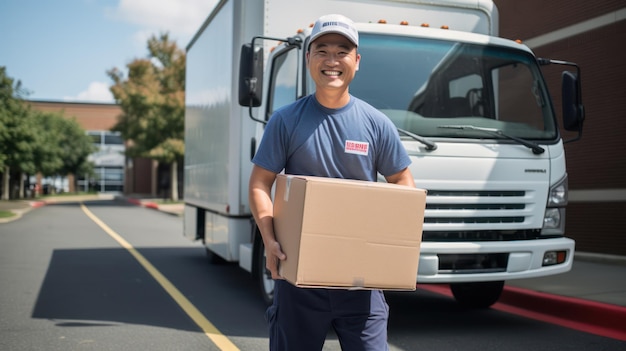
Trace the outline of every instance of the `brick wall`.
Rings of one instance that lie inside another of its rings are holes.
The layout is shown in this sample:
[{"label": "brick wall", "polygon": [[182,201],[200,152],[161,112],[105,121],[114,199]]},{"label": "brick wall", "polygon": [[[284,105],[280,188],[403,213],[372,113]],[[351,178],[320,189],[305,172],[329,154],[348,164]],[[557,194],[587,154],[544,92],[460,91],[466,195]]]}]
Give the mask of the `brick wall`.
[{"label": "brick wall", "polygon": [[[582,140],[565,145],[570,191],[585,190],[609,190],[626,193],[626,145],[623,141],[626,130],[626,51],[622,47],[626,41],[626,19],[550,43],[531,48],[537,56],[576,62],[582,68],[583,100],[586,111],[586,118]],[[626,8],[624,0],[600,0],[590,1],[555,0],[547,1],[539,0],[513,1],[495,0],[500,16],[500,36],[532,42],[533,38]],[[569,203],[567,210],[566,235],[577,240],[577,250],[626,256],[626,198],[615,201],[596,201],[580,199]],[[561,112],[560,74],[562,66],[544,67],[544,73],[555,102],[555,109],[560,120]],[[572,133],[563,132],[564,140],[573,137]]]},{"label": "brick wall", "polygon": [[116,124],[118,116],[122,114],[122,110],[118,105],[112,104],[81,103],[65,102],[38,101],[30,101],[31,106],[38,110],[48,112],[61,112],[68,117],[75,117],[78,123],[86,130],[110,130]]}]

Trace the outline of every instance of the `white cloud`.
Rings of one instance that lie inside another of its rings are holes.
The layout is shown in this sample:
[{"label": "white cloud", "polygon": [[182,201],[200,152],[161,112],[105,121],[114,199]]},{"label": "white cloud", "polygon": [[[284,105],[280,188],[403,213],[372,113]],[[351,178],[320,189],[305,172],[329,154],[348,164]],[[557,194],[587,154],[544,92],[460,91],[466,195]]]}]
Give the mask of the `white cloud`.
[{"label": "white cloud", "polygon": [[[145,30],[141,30],[137,31],[133,34],[132,41],[137,48],[142,48],[140,49],[145,50],[147,45],[148,39],[154,35],[156,35],[160,34],[160,32],[148,29],[143,29]],[[171,37],[170,35],[170,39],[172,39]]]},{"label": "white cloud", "polygon": [[[182,49],[191,38],[211,12],[219,0],[118,0],[116,6],[107,9],[106,15],[113,19],[135,25],[137,29],[131,39],[136,47],[145,49],[148,39],[152,36],[168,32],[171,40],[176,41]],[[114,99],[109,90],[109,84],[95,81],[90,83],[87,89],[76,96],[67,96],[62,99],[68,101],[97,102],[114,103]]]},{"label": "white cloud", "polygon": [[162,32],[169,32],[171,38],[178,39],[182,38],[187,39],[196,32],[215,6],[218,0],[120,0],[117,6],[113,11],[113,16],[128,23],[134,24],[140,27],[141,37],[146,37],[145,31],[153,32],[151,34],[158,34]]},{"label": "white cloud", "polygon": [[87,90],[80,93],[75,97],[64,97],[63,100],[66,101],[95,102],[114,103],[114,99],[112,94],[109,89],[109,84],[102,82],[91,82],[88,87]]}]

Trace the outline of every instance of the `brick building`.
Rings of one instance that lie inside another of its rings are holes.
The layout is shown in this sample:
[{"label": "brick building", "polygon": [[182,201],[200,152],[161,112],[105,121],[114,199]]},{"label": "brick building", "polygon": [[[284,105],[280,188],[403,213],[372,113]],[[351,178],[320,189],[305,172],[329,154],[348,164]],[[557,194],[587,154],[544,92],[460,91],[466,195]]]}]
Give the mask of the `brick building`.
[{"label": "brick building", "polygon": [[[97,152],[91,155],[91,160],[94,161],[96,177],[92,179],[86,179],[78,174],[78,190],[93,190],[106,193],[121,193],[151,196],[156,196],[157,192],[156,183],[156,163],[148,159],[126,159],[124,155],[124,143],[119,134],[110,131],[117,121],[118,116],[123,112],[117,104],[91,103],[62,102],[52,101],[28,101],[33,108],[39,111],[60,113],[69,118],[74,118],[93,139],[98,148]],[[66,191],[76,191],[70,178],[63,183],[54,185]]]},{"label": "brick building", "polygon": [[[511,39],[520,39],[534,51],[537,56],[576,62],[581,68],[581,78],[586,117],[582,140],[565,144],[569,179],[570,199],[567,211],[566,234],[577,241],[577,251],[619,255],[626,255],[626,160],[624,153],[623,134],[626,130],[626,51],[621,47],[626,40],[626,3],[622,0],[559,0],[545,1],[539,0],[517,1],[494,0],[500,15],[500,36]],[[544,68],[544,72],[556,104],[557,115],[561,116],[560,99],[560,72],[564,66]],[[563,133],[565,141],[572,136]]]}]

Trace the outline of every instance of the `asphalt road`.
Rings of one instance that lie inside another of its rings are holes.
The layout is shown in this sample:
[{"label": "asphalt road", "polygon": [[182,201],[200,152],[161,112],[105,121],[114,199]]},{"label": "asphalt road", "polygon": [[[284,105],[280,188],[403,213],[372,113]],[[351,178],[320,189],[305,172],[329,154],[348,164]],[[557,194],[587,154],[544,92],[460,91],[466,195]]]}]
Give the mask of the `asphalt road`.
[{"label": "asphalt road", "polygon": [[[125,203],[106,200],[48,205],[26,214],[20,220],[0,225],[0,350],[266,350],[268,342],[264,313],[265,307],[250,276],[235,264],[209,265],[203,247],[182,237],[182,218]],[[614,350],[626,349],[626,342],[610,339],[496,310],[467,310],[460,307],[449,297],[419,289],[415,292],[386,293],[391,310],[389,341],[391,350]],[[340,350],[335,336],[330,332],[324,350]]]}]

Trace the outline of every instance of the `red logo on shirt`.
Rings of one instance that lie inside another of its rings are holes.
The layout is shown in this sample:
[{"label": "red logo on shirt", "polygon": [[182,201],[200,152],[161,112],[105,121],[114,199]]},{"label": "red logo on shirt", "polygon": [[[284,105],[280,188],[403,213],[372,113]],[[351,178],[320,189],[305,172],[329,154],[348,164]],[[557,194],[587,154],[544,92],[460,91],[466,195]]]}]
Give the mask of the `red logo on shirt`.
[{"label": "red logo on shirt", "polygon": [[369,145],[369,143],[356,141],[346,140],[345,145],[345,149],[343,150],[347,153],[361,155],[368,155]]}]

